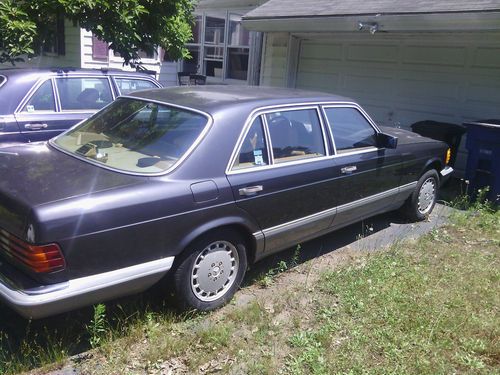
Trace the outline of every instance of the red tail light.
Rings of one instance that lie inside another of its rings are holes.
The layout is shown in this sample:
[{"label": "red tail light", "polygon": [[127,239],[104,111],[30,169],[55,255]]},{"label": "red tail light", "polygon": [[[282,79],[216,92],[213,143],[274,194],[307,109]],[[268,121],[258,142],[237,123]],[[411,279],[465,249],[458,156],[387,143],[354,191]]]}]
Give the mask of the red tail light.
[{"label": "red tail light", "polygon": [[65,263],[61,250],[57,244],[37,245],[32,245],[16,237],[4,230],[0,230],[0,253],[22,264],[37,273],[46,273],[64,269]]}]

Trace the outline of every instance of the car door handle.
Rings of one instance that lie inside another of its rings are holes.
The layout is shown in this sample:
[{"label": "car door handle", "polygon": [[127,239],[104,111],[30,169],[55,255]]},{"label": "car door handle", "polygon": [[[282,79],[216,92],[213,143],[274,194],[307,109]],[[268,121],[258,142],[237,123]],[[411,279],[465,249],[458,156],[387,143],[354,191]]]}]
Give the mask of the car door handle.
[{"label": "car door handle", "polygon": [[358,169],[357,168],[356,166],[347,166],[342,168],[341,169],[341,173],[344,174],[349,174],[354,172]]},{"label": "car door handle", "polygon": [[263,186],[261,185],[255,185],[257,186],[252,186],[239,189],[239,194],[242,196],[251,196],[255,195],[259,192],[263,190]]},{"label": "car door handle", "polygon": [[25,129],[34,130],[39,130],[47,128],[49,126],[45,123],[29,123],[24,125]]}]

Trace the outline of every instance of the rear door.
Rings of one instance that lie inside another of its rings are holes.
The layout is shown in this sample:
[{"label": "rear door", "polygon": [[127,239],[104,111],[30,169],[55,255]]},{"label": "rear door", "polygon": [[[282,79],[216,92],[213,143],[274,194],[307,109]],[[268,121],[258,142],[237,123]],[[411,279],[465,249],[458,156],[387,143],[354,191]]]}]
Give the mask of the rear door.
[{"label": "rear door", "polygon": [[82,77],[59,77],[46,80],[37,84],[20,106],[15,115],[21,132],[29,142],[47,140],[59,134],[84,119],[88,118],[99,109],[110,103],[114,99],[108,77]]},{"label": "rear door", "polygon": [[337,184],[334,160],[330,155],[330,147],[318,108],[314,106],[278,109],[260,113],[249,122],[248,129],[240,141],[240,146],[235,153],[227,174],[237,204],[252,215],[256,219],[263,231],[266,242],[266,249],[279,250],[328,228],[335,213]]}]

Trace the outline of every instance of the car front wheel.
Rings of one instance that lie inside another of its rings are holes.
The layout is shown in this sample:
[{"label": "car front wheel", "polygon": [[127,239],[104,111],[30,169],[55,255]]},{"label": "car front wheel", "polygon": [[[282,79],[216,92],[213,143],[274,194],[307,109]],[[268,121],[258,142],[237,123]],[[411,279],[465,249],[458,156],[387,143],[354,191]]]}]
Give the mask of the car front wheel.
[{"label": "car front wheel", "polygon": [[434,170],[429,170],[423,174],[417,183],[415,190],[405,203],[402,209],[403,214],[410,219],[416,221],[421,221],[428,217],[432,211],[436,203],[439,184],[439,178],[438,173]]},{"label": "car front wheel", "polygon": [[218,231],[205,236],[194,243],[181,260],[174,272],[174,285],[177,298],[182,308],[192,308],[203,311],[213,310],[227,303],[235,293],[242,281],[247,267],[246,246],[239,236],[229,231]]}]

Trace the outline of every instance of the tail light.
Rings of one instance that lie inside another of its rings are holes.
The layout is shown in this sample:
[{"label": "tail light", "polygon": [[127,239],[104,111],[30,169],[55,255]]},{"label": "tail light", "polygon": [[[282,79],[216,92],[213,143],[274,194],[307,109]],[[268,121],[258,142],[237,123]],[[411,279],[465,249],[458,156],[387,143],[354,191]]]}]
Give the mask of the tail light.
[{"label": "tail light", "polygon": [[65,268],[65,261],[60,248],[57,244],[35,245],[30,244],[16,237],[4,230],[0,230],[0,253],[20,263],[36,273],[47,273],[57,271]]},{"label": "tail light", "polygon": [[448,165],[450,161],[451,157],[451,150],[449,147],[446,152],[445,159],[445,165]]}]

